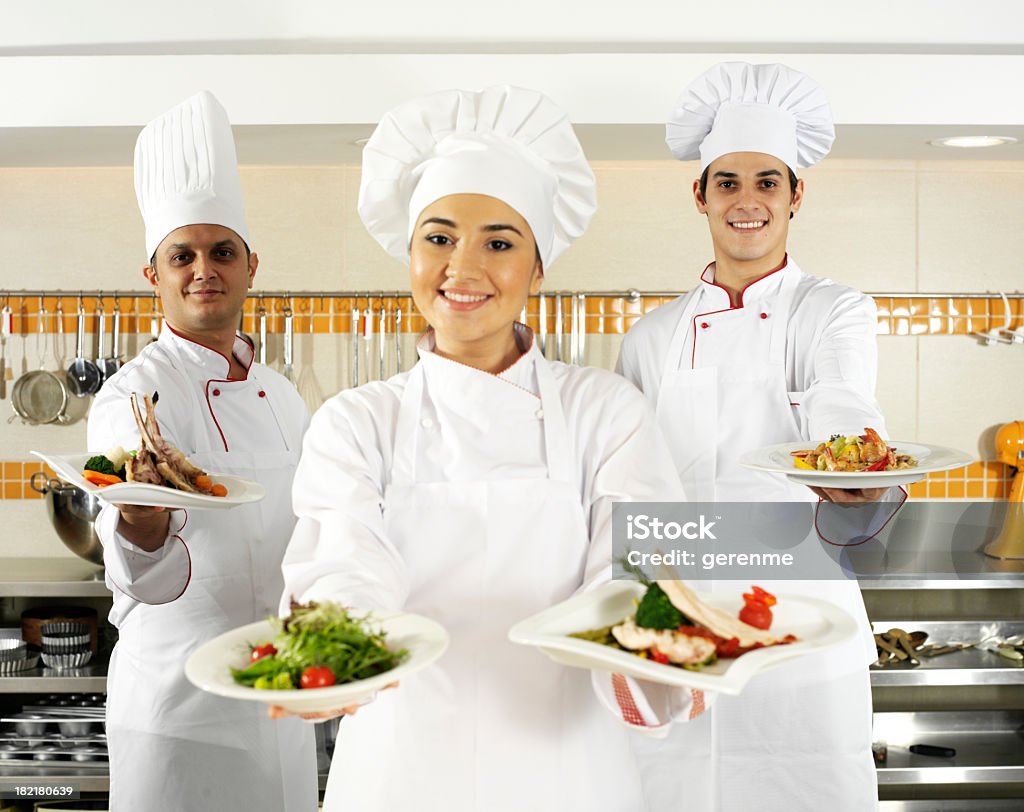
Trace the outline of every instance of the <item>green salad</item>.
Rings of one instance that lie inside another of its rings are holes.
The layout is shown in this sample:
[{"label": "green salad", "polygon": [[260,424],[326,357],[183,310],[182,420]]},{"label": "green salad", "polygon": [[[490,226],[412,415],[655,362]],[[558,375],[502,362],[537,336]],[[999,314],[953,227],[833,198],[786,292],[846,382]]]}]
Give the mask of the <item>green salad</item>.
[{"label": "green salad", "polygon": [[259,689],[281,690],[317,688],[369,678],[393,669],[409,656],[406,650],[391,651],[385,644],[385,634],[379,629],[371,628],[371,616],[354,617],[347,608],[331,602],[300,604],[293,602],[288,618],[270,618],[278,632],[274,639],[251,646],[250,664],[242,669],[231,669],[233,678],[237,683]]}]

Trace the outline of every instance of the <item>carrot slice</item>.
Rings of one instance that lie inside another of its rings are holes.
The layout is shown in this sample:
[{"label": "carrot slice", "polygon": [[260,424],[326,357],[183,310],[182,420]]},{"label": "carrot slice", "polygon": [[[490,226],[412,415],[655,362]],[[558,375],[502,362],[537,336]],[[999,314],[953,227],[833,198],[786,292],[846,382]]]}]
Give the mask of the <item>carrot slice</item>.
[{"label": "carrot slice", "polygon": [[210,493],[214,496],[218,497],[222,497],[226,496],[228,492],[226,487],[223,484],[217,483],[212,486]]}]

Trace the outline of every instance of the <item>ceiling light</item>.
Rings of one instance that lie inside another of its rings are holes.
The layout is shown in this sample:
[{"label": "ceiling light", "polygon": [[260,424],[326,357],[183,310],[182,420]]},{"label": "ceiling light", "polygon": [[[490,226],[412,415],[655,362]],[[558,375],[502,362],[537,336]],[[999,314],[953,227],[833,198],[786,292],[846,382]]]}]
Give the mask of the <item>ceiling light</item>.
[{"label": "ceiling light", "polygon": [[368,135],[367,137],[363,137],[359,138],[353,140],[352,143],[357,146],[362,147],[366,145],[370,139]]},{"label": "ceiling light", "polygon": [[936,146],[943,146],[965,148],[971,148],[992,147],[1006,144],[1017,143],[1017,139],[1007,136],[969,135],[971,136],[958,136],[933,139],[927,143]]}]

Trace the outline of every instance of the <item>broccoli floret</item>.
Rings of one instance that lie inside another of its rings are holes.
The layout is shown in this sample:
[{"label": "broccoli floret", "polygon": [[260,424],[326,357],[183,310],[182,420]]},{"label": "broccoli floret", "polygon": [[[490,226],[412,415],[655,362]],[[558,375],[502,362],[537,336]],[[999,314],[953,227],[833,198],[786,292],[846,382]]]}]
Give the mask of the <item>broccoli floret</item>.
[{"label": "broccoli floret", "polygon": [[635,622],[637,626],[654,629],[674,629],[686,622],[685,616],[673,604],[657,583],[652,583],[648,588],[637,608]]},{"label": "broccoli floret", "polygon": [[97,455],[88,459],[84,466],[84,470],[90,470],[105,474],[118,476],[122,479],[125,479],[125,468],[123,467],[119,470],[115,469],[113,464],[110,459],[103,455]]}]

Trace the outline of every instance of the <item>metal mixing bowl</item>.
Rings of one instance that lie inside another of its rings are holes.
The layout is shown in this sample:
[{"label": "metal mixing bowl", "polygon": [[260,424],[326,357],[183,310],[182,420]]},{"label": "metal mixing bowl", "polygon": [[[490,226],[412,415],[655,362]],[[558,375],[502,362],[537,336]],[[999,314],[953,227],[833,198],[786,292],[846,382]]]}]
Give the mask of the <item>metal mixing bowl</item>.
[{"label": "metal mixing bowl", "polygon": [[104,505],[96,496],[57,479],[46,479],[45,473],[37,472],[31,478],[31,488],[44,495],[49,517],[58,535],[67,548],[80,557],[95,564],[102,565],[103,561],[102,546],[93,528],[94,520]]}]

